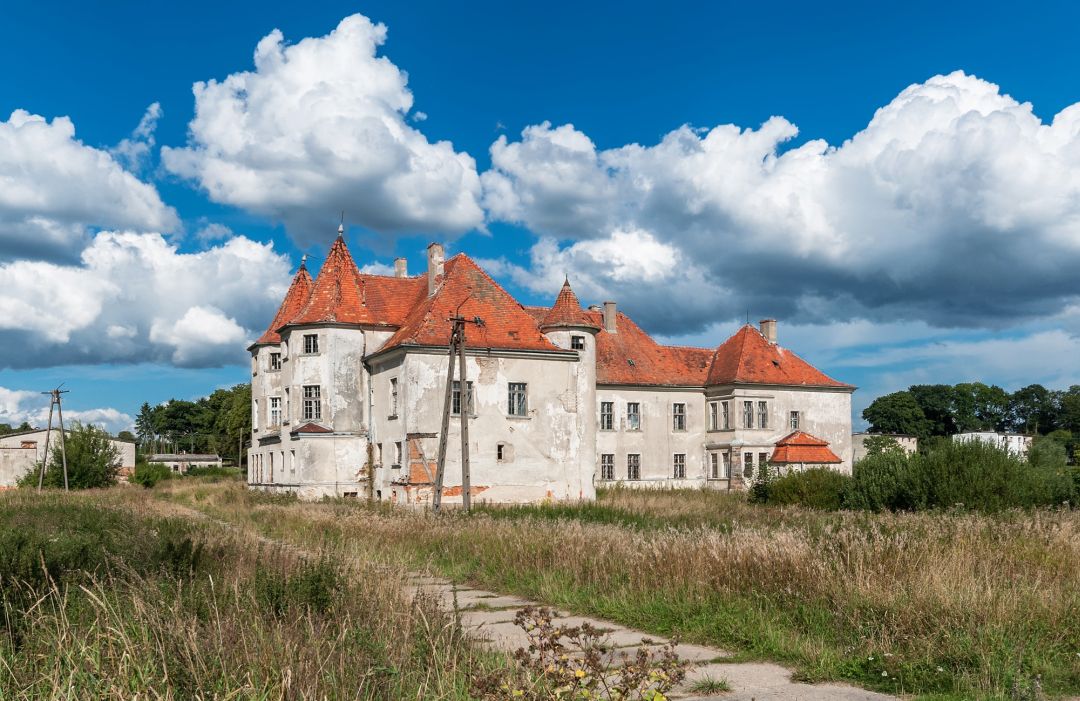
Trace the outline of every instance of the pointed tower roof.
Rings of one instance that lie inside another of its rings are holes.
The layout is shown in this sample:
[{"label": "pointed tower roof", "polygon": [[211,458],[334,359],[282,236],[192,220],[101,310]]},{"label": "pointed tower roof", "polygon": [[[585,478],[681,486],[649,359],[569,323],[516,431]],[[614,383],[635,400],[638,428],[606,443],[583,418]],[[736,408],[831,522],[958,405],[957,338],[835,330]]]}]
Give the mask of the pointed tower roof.
[{"label": "pointed tower roof", "polygon": [[567,278],[560,291],[554,304],[540,322],[538,326],[542,329],[562,327],[581,327],[599,330],[599,326],[584,312]]},{"label": "pointed tower roof", "polygon": [[308,302],[297,316],[285,323],[294,324],[340,323],[347,324],[369,324],[378,323],[367,308],[365,282],[358,270],[339,230],[338,236],[331,247],[315,281]]},{"label": "pointed tower roof", "polygon": [[759,330],[750,325],[745,325],[716,349],[713,356],[707,380],[707,385],[719,385],[737,383],[750,383],[847,388],[852,387],[832,379],[789,350],[769,341]]},{"label": "pointed tower roof", "polygon": [[277,330],[287,323],[300,312],[307,303],[311,293],[312,285],[312,279],[306,267],[306,255],[302,260],[284,299],[272,322],[265,332],[253,345],[279,344],[281,340]]},{"label": "pointed tower roof", "polygon": [[776,442],[771,462],[781,464],[835,464],[843,461],[830,449],[828,442],[802,431],[795,431]]}]

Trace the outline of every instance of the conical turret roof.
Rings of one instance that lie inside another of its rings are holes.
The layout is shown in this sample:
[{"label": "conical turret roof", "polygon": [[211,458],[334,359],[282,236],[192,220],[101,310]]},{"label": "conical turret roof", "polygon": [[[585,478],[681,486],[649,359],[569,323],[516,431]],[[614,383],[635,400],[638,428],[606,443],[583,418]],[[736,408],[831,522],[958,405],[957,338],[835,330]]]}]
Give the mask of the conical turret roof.
[{"label": "conical turret roof", "polygon": [[315,281],[308,302],[296,317],[286,323],[295,324],[339,323],[348,324],[365,324],[376,323],[367,307],[364,281],[348,250],[343,237],[339,235],[331,247]]},{"label": "conical turret roof", "polygon": [[278,330],[300,312],[309,300],[312,288],[312,279],[306,267],[306,263],[302,260],[301,264],[271,324],[254,345],[279,344],[281,340]]},{"label": "conical turret roof", "polygon": [[584,311],[571,287],[568,279],[566,279],[560,291],[554,304],[538,325],[541,329],[561,327],[581,327],[599,330],[599,326]]}]

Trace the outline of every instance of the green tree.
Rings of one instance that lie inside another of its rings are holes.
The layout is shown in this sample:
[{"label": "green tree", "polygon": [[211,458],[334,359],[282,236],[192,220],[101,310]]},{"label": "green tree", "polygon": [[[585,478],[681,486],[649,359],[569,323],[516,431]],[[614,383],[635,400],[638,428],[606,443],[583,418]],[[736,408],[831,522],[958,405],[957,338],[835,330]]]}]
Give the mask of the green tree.
[{"label": "green tree", "polygon": [[956,402],[956,392],[952,386],[943,384],[934,385],[913,385],[908,389],[921,409],[927,421],[928,435],[939,436],[953,435],[958,432],[955,410]]},{"label": "green tree", "polygon": [[135,442],[136,438],[134,434],[130,431],[125,430],[121,431],[117,435],[117,439],[120,440],[130,442]]},{"label": "green tree", "polygon": [[878,397],[862,412],[862,417],[870,423],[870,432],[875,433],[893,433],[915,435],[921,439],[928,434],[928,423],[922,409],[910,391],[900,391]]},{"label": "green tree", "polygon": [[[65,444],[69,487],[73,489],[84,489],[108,487],[115,484],[121,464],[121,453],[112,443],[108,433],[92,425],[73,422],[67,434]],[[52,487],[64,487],[62,452],[58,442],[50,445],[50,460],[44,476],[44,485]],[[36,486],[38,478],[38,469],[24,477],[22,484]],[[55,435],[54,440],[58,441],[59,436]]]},{"label": "green tree", "polygon": [[1040,384],[1033,384],[1016,391],[1010,396],[1009,411],[1009,423],[1012,430],[1032,434],[1047,434],[1059,427],[1060,403],[1062,399]]},{"label": "green tree", "polygon": [[989,386],[980,382],[958,384],[953,389],[953,416],[958,432],[975,431],[993,431],[1006,430],[1008,426],[1009,394],[1003,389],[995,385]]},{"label": "green tree", "polygon": [[893,437],[885,435],[873,435],[867,437],[864,441],[864,446],[867,456],[879,455],[886,452],[895,452],[902,453],[904,452],[898,441]]}]

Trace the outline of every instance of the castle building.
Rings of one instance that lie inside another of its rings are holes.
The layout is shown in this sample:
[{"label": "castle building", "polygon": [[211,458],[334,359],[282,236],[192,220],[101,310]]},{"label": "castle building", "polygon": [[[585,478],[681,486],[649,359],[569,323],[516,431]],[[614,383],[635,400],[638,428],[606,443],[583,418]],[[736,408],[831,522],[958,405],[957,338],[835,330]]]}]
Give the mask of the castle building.
[{"label": "castle building", "polygon": [[303,262],[268,330],[251,346],[253,433],[248,458],[248,481],[251,488],[297,492],[301,497],[352,496],[406,503],[430,501],[445,399],[451,316],[466,318],[466,383],[463,389],[455,362],[443,498],[447,503],[461,502],[460,411],[468,411],[471,487],[473,501],[510,502],[592,499],[601,485],[744,487],[766,463],[785,470],[824,465],[851,471],[851,395],[855,387],[833,380],[779,344],[774,320],[744,326],[715,349],[659,345],[611,302],[583,309],[567,280],[550,307],[523,306],[464,253],[445,260],[441,244],[429,245],[426,273],[409,277],[404,259],[397,259],[393,276],[360,273],[340,233],[314,281]]}]

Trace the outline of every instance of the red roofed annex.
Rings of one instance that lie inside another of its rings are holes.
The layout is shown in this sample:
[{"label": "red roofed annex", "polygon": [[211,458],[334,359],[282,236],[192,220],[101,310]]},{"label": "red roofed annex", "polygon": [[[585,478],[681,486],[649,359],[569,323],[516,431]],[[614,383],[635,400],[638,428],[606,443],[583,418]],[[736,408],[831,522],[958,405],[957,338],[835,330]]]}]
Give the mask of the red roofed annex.
[{"label": "red roofed annex", "polygon": [[[593,499],[597,485],[616,482],[637,486],[706,486],[719,489],[742,489],[769,463],[796,469],[815,464],[851,470],[851,386],[835,380],[777,343],[777,322],[743,326],[715,349],[661,345],[611,302],[583,308],[568,278],[547,306],[524,306],[463,252],[445,260],[442,244],[429,245],[426,271],[409,276],[405,259],[396,260],[394,275],[361,274],[340,230],[314,280],[303,261],[267,330],[251,346],[253,423],[248,480],[252,488],[295,492],[303,497],[362,496],[397,502],[424,503],[431,499],[445,395],[451,316],[466,319],[466,383],[456,379],[451,394],[451,414],[468,411],[472,495],[492,502]],[[458,420],[450,421],[444,495],[449,502],[461,499]]]}]

